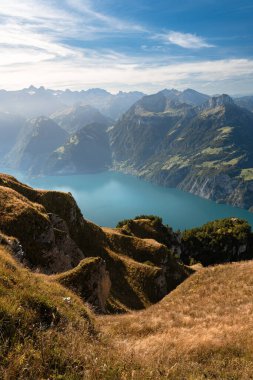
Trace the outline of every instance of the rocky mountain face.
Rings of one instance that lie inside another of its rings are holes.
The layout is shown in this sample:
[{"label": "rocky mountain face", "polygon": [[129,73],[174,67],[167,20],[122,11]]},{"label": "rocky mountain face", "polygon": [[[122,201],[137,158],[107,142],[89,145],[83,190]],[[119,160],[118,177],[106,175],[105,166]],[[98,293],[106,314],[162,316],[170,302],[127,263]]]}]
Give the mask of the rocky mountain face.
[{"label": "rocky mountain face", "polygon": [[116,124],[110,132],[110,137],[115,169],[121,170],[135,174],[165,186],[177,187],[186,191],[220,202],[228,203],[249,209],[253,207],[253,132],[253,120],[252,113],[247,110],[236,105],[228,95],[223,95],[211,98],[200,105],[193,107],[187,104],[168,99],[162,92],[155,95],[145,97],[135,104]]},{"label": "rocky mountain face", "polygon": [[111,157],[111,153],[107,131],[107,124],[92,123],[82,128],[76,133],[70,136],[66,143],[61,146],[48,157],[43,168],[43,173],[48,174],[58,174],[89,173],[108,170],[112,163]]},{"label": "rocky mountain face", "polygon": [[6,156],[4,161],[5,165],[9,166],[13,168],[23,170],[30,173],[39,174],[44,162],[53,151],[64,143],[68,137],[68,133],[58,126],[55,122],[48,118],[44,117],[38,117],[40,118],[33,119],[26,123],[20,132],[19,136],[15,144],[11,150]]},{"label": "rocky mountain face", "polygon": [[89,105],[98,109],[101,113],[110,118],[116,120],[125,112],[137,101],[142,98],[144,94],[140,92],[136,91],[132,92],[120,92],[116,94],[112,94],[102,89],[96,88],[94,89],[90,89],[86,91],[72,91],[68,90],[64,91],[56,91],[55,94],[57,98],[61,100],[65,104],[71,106],[75,104],[79,104],[84,106]]}]

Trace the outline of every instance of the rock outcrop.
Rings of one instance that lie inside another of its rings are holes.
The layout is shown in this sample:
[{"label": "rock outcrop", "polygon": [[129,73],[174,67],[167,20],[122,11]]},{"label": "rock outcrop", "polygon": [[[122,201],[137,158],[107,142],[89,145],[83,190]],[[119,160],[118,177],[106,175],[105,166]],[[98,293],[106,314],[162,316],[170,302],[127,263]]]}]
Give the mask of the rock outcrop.
[{"label": "rock outcrop", "polygon": [[109,274],[106,268],[106,264],[104,260],[98,257],[93,258],[88,258],[83,260],[73,269],[67,272],[58,275],[52,276],[52,279],[59,282],[63,285],[69,288],[79,295],[84,301],[90,303],[96,311],[101,312],[106,312],[106,306],[108,298],[110,294],[111,286],[111,282]]},{"label": "rock outcrop", "polygon": [[[23,248],[24,253],[21,261],[26,265],[35,270],[42,271],[46,273],[52,273],[59,272],[70,269],[77,265],[84,256],[82,252],[71,238],[67,227],[66,223],[54,214],[48,215],[44,207],[36,203],[30,201],[25,197],[12,189],[0,186],[0,230],[6,234],[11,236],[15,236],[20,242]],[[61,229],[55,228],[60,225]]]}]

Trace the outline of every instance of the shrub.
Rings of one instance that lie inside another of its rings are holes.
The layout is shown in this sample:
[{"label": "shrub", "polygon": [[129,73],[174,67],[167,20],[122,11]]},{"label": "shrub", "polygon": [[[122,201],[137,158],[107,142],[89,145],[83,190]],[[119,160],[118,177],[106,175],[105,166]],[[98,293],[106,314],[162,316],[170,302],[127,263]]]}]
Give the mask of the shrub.
[{"label": "shrub", "polygon": [[253,235],[251,231],[251,228],[247,221],[236,218],[226,218],[207,223],[201,227],[185,231],[182,235],[182,253],[181,258],[186,264],[190,264],[191,258],[195,261],[200,262],[204,265],[210,265],[227,262],[238,261],[252,258],[253,254],[252,250],[253,244]]}]

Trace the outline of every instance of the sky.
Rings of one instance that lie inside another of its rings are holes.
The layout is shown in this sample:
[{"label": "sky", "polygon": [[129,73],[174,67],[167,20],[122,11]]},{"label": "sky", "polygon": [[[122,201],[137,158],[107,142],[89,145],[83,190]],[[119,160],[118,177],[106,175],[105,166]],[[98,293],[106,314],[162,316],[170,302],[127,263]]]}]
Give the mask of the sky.
[{"label": "sky", "polygon": [[99,87],[114,93],[120,91],[142,91],[146,93],[153,93],[165,88],[175,88],[180,90],[190,88],[210,94],[227,93],[234,95],[242,95],[253,94],[253,0],[21,0],[0,0],[0,88],[11,90],[23,88],[32,85],[50,88],[79,90]]}]

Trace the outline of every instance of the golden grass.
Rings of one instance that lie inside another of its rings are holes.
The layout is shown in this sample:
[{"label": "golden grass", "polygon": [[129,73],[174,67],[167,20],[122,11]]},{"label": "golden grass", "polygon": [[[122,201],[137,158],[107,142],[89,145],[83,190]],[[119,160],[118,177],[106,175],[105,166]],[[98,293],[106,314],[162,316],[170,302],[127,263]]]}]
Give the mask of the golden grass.
[{"label": "golden grass", "polygon": [[62,331],[70,331],[76,336],[81,334],[84,344],[91,339],[95,332],[94,327],[92,313],[75,294],[69,291],[56,282],[48,282],[46,276],[37,275],[22,267],[13,259],[5,248],[0,247],[0,379],[18,379],[43,378],[44,374],[49,374],[58,373],[67,373],[68,361],[73,373],[73,359],[63,350],[62,343],[63,336]]},{"label": "golden grass", "polygon": [[6,250],[0,247],[0,379],[52,379],[77,380],[81,379],[94,380],[139,380],[143,379],[200,380],[208,379],[231,380],[247,380],[253,377],[253,262],[244,262],[200,269],[160,302],[146,310],[122,315],[93,317],[91,313],[78,297],[45,275],[35,274],[23,268],[12,259]]},{"label": "golden grass", "polygon": [[121,316],[99,317],[100,326],[106,336],[111,336],[114,340],[115,350],[128,356],[132,356],[139,364],[143,371],[150,374],[151,378],[186,379],[253,379],[253,262],[244,262],[242,263],[222,265],[206,269],[201,269],[188,279],[159,303],[144,311]]},{"label": "golden grass", "polygon": [[112,342],[109,337],[101,338],[97,329],[95,319],[92,313],[79,297],[56,282],[46,275],[40,274],[35,274],[24,268],[12,258],[9,251],[0,246],[0,378],[6,380],[43,380],[82,380],[127,379],[138,366],[130,357],[119,358],[117,352],[113,351]]}]

